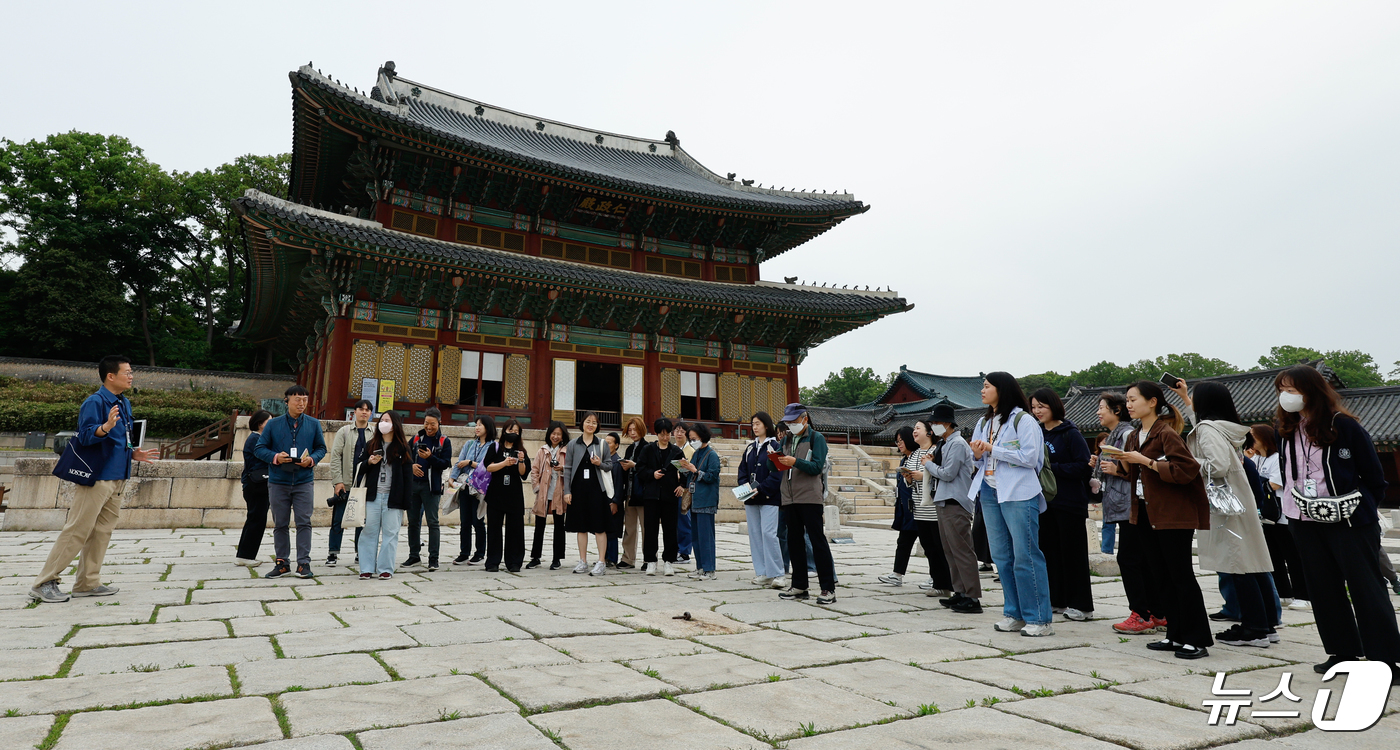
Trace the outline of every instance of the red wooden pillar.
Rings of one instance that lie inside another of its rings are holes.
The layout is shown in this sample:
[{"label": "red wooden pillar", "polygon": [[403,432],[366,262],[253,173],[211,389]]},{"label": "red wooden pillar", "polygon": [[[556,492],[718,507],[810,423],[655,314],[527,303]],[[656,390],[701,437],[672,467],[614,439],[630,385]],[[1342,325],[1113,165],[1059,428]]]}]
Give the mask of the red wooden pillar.
[{"label": "red wooden pillar", "polygon": [[328,366],[330,374],[326,397],[326,402],[333,418],[338,418],[349,405],[348,401],[351,389],[349,382],[353,344],[350,319],[342,317],[334,319],[334,328],[330,335],[330,356]]},{"label": "red wooden pillar", "polygon": [[796,403],[800,401],[799,395],[800,391],[798,383],[798,368],[796,364],[791,364],[789,368],[788,376],[786,382],[788,403]]},{"label": "red wooden pillar", "polygon": [[552,418],[553,402],[553,358],[549,348],[549,342],[546,338],[534,339],[531,358],[531,372],[530,401],[528,405],[532,418],[530,427],[537,429],[545,429]]},{"label": "red wooden pillar", "polygon": [[659,359],[659,353],[649,347],[645,353],[644,366],[644,404],[645,412],[643,419],[649,430],[653,421],[662,415],[661,398],[661,373],[662,365]]}]

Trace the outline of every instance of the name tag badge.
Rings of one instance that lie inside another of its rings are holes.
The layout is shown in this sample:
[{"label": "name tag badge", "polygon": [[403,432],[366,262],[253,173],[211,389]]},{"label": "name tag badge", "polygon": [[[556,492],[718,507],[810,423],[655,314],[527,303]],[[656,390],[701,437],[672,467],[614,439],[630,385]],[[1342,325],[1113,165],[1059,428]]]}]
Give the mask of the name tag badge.
[{"label": "name tag badge", "polygon": [[994,469],[988,469],[984,471],[984,475],[989,477],[993,477],[996,473]]},{"label": "name tag badge", "polygon": [[289,456],[294,459],[297,458],[297,452],[298,452],[296,447],[292,447],[289,451]]},{"label": "name tag badge", "polygon": [[583,478],[586,480],[591,478],[591,470],[585,468]]},{"label": "name tag badge", "polygon": [[510,486],[511,482],[511,478],[508,474],[503,477],[503,486]]},{"label": "name tag badge", "polygon": [[1303,484],[1303,493],[1305,497],[1316,498],[1317,496],[1316,480],[1312,479],[1306,479]]}]

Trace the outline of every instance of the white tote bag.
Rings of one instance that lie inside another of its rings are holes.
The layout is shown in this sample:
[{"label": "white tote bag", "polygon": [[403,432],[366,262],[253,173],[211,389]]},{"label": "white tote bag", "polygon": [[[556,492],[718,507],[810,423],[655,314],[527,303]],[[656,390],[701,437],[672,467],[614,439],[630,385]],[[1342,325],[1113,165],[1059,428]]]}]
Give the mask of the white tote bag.
[{"label": "white tote bag", "polygon": [[367,488],[357,486],[350,490],[341,524],[341,528],[360,528],[364,527]]}]

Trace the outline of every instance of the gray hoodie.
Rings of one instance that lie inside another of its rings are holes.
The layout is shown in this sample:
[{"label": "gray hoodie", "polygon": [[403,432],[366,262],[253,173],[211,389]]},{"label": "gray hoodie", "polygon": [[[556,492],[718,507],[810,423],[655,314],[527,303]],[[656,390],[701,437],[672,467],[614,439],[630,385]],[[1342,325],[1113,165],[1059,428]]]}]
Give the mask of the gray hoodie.
[{"label": "gray hoodie", "polygon": [[954,500],[970,513],[975,513],[973,501],[968,497],[975,467],[972,453],[969,445],[958,430],[954,430],[941,447],[939,465],[928,461],[924,465],[926,470],[933,479],[938,480],[934,496],[935,505]]}]

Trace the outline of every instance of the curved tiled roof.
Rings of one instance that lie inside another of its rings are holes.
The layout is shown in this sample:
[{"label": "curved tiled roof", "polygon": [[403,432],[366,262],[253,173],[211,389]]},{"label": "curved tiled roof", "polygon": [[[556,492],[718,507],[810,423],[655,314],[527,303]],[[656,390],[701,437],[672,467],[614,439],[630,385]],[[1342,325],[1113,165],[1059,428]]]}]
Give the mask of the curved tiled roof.
[{"label": "curved tiled roof", "polygon": [[420,237],[389,229],[373,221],[343,216],[297,204],[250,189],[236,202],[241,212],[252,210],[274,216],[315,231],[329,233],[354,242],[396,250],[474,270],[483,270],[521,279],[546,280],[619,294],[634,294],[652,299],[687,301],[708,305],[728,305],[756,311],[799,311],[825,317],[853,316],[852,324],[859,325],[871,318],[908,310],[909,304],[895,292],[837,290],[767,282],[740,284],[693,280],[596,266]]},{"label": "curved tiled roof", "polygon": [[306,65],[291,74],[294,84],[313,86],[349,103],[396,122],[453,141],[469,151],[605,187],[740,210],[809,214],[854,214],[869,208],[845,193],[820,193],[765,189],[722,178],[700,165],[675,143],[620,136],[512,112],[403,79],[381,76],[380,83],[392,87],[393,105],[348,88]]},{"label": "curved tiled roof", "polygon": [[1346,407],[1355,415],[1377,445],[1393,449],[1400,448],[1400,386],[1384,386],[1380,387],[1343,389],[1338,393],[1343,397]]},{"label": "curved tiled roof", "polygon": [[971,407],[981,403],[982,376],[946,376],[910,370],[904,365],[894,380],[877,401],[881,402],[891,394],[900,382],[907,383],[913,390],[926,398],[934,399],[929,406],[945,399],[959,406]]}]

